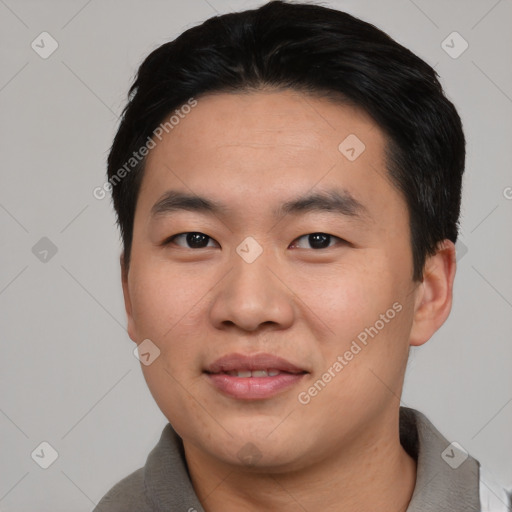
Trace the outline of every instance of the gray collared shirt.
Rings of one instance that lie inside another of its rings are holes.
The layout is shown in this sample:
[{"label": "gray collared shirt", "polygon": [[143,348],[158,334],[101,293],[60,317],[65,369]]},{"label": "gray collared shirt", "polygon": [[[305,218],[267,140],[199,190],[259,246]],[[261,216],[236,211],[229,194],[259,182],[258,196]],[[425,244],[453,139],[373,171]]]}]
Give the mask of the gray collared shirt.
[{"label": "gray collared shirt", "polygon": [[[480,473],[479,463],[456,445],[449,443],[423,414],[413,409],[400,407],[400,438],[402,446],[417,462],[417,477],[413,495],[406,512],[481,512],[479,491]],[[135,471],[116,484],[101,500],[93,512],[204,512],[189,477],[181,439],[168,423],[163,430],[159,441],[149,454],[145,466]]]}]

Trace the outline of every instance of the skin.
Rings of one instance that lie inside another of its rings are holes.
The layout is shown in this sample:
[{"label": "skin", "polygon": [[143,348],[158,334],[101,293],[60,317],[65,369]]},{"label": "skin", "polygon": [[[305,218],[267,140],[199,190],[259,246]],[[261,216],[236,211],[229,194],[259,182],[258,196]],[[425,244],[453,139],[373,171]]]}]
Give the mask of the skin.
[{"label": "skin", "polygon": [[[198,105],[150,151],[136,209],[130,268],[125,268],[121,257],[123,287],[130,337],[137,344],[148,338],[162,351],[152,364],[141,367],[150,390],[160,409],[182,438],[193,485],[206,512],[311,510],[340,511],[406,510],[415,486],[416,465],[399,444],[398,415],[409,346],[424,344],[445,321],[451,309],[455,261],[455,245],[446,239],[426,262],[423,282],[413,282],[408,210],[403,197],[388,180],[384,159],[386,139],[376,124],[357,108],[288,90],[263,90],[249,93],[208,95],[198,98]],[[309,372],[298,385],[266,400],[243,401],[225,396],[212,386],[202,369],[219,357],[235,352],[246,354],[267,352],[283,357]],[[366,207],[370,217],[364,222],[329,212],[311,212],[274,218],[272,209],[304,194],[335,188],[345,189]],[[403,308],[306,406],[298,402],[298,395],[319,379],[365,328],[371,326],[398,301]],[[170,189],[192,193],[225,203],[230,212],[217,215],[186,211],[151,218],[151,207]],[[355,134],[367,147],[352,163],[337,148],[349,134]],[[253,263],[246,263],[235,250],[247,236],[253,237],[264,251]],[[191,248],[184,237],[162,246],[171,235],[195,231],[209,235],[204,248]],[[333,235],[328,248],[313,249],[305,235],[322,232]],[[250,442],[260,458],[252,463],[241,460],[237,453]]]}]

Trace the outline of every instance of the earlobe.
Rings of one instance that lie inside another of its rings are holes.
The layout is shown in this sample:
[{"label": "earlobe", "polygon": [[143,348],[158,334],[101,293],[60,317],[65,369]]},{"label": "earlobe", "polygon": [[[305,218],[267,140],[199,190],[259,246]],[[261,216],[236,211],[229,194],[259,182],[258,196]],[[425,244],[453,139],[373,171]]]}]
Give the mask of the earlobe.
[{"label": "earlobe", "polygon": [[436,254],[428,258],[425,264],[423,281],[418,291],[410,337],[410,345],[417,346],[421,345],[428,341],[447,319],[451,310],[453,291],[453,285],[456,269],[456,260],[455,245],[449,240],[444,240],[439,245]]},{"label": "earlobe", "polygon": [[125,309],[127,317],[127,331],[129,336],[133,341],[137,343],[136,331],[133,317],[132,308],[128,278],[128,270],[125,264],[124,251],[120,257],[121,277]]}]

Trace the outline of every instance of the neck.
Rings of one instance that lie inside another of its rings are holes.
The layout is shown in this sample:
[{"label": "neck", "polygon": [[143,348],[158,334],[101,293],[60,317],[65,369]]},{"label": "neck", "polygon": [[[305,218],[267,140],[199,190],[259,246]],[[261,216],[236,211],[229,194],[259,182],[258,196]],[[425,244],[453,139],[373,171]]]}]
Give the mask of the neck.
[{"label": "neck", "polygon": [[185,442],[184,447],[192,483],[206,512],[254,512],[264,510],[271,512],[306,510],[365,512],[380,510],[402,512],[406,511],[414,490],[416,478],[416,463],[405,451],[399,442],[398,417],[396,413],[396,421],[387,422],[387,429],[370,430],[351,441],[349,447],[334,451],[315,465],[292,471],[272,471],[267,468],[247,470],[222,463]]}]

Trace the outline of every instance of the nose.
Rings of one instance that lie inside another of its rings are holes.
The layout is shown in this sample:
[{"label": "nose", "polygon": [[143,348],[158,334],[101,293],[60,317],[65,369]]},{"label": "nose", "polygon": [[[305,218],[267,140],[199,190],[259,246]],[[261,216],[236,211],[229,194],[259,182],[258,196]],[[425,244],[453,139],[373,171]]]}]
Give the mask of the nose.
[{"label": "nose", "polygon": [[215,288],[216,292],[210,310],[211,323],[218,329],[234,328],[234,326],[242,330],[251,332],[271,326],[276,329],[284,329],[289,327],[293,324],[295,312],[293,298],[293,293],[286,285],[281,272],[271,260],[263,255],[251,263],[245,261],[235,253],[232,259],[232,269],[220,283]]}]

